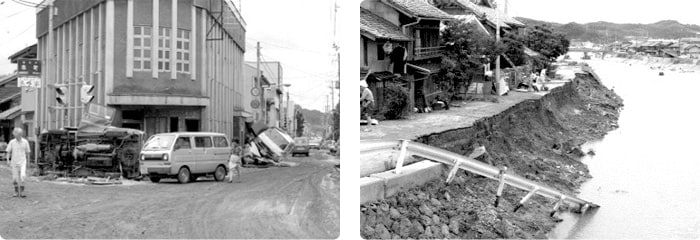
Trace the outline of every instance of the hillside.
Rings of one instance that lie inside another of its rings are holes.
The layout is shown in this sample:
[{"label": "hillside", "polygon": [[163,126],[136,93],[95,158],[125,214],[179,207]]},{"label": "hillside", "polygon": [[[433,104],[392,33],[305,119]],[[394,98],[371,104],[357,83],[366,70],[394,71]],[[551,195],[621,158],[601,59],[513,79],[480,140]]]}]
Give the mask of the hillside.
[{"label": "hillside", "polygon": [[582,24],[572,22],[565,24],[549,22],[521,17],[515,17],[520,21],[528,25],[547,24],[551,25],[554,29],[565,34],[571,39],[600,43],[620,40],[627,36],[632,36],[673,39],[685,37],[699,37],[700,30],[700,26],[692,24],[683,24],[674,20],[665,20],[650,24],[623,24],[606,22],[602,21],[590,23]]}]

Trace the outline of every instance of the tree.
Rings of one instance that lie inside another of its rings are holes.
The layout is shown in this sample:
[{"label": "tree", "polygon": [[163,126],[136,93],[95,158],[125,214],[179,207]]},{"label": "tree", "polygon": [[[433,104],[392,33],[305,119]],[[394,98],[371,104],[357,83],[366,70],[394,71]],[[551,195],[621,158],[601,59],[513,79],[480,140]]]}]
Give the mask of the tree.
[{"label": "tree", "polygon": [[567,53],[570,42],[568,38],[562,33],[554,31],[551,26],[542,24],[544,25],[536,25],[528,28],[524,37],[524,44],[531,49],[543,55],[549,62],[553,62],[558,57]]},{"label": "tree", "polygon": [[340,103],[338,102],[333,113],[334,124],[333,125],[333,140],[334,140],[338,141],[340,136]]},{"label": "tree", "polygon": [[305,122],[304,116],[301,112],[297,110],[295,114],[296,124],[297,124],[296,129],[296,137],[302,137],[304,132],[304,128]]},{"label": "tree", "polygon": [[454,92],[456,86],[465,81],[470,81],[474,75],[483,72],[483,64],[493,64],[497,56],[504,53],[509,49],[502,43],[497,43],[494,38],[488,35],[469,23],[459,20],[446,22],[445,27],[442,31],[442,40],[447,45],[441,68],[436,77],[435,82],[443,91]]}]

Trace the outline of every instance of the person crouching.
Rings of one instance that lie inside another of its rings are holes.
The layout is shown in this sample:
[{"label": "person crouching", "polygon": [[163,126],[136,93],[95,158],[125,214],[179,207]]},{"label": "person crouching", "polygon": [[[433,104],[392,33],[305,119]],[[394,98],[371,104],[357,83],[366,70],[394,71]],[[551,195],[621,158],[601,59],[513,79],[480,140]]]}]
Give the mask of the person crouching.
[{"label": "person crouching", "polygon": [[24,190],[24,182],[26,175],[26,171],[27,161],[30,157],[31,149],[28,141],[23,138],[23,130],[20,128],[15,128],[12,133],[15,138],[11,140],[8,144],[6,149],[8,162],[11,168],[13,182],[15,193],[14,197],[27,197],[23,194]]}]

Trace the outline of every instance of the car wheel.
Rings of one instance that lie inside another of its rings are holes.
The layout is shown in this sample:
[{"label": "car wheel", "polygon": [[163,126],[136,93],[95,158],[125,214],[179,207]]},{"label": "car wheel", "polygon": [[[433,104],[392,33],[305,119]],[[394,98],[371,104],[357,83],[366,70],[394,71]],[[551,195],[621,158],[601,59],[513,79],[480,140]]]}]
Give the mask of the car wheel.
[{"label": "car wheel", "polygon": [[191,177],[191,175],[189,169],[185,167],[182,167],[179,171],[177,177],[177,178],[180,183],[186,183],[190,181]]},{"label": "car wheel", "polygon": [[150,181],[154,183],[158,183],[160,181],[160,177],[149,177]]},{"label": "car wheel", "polygon": [[223,181],[225,179],[226,175],[226,169],[222,166],[218,166],[215,171],[214,173],[214,177],[216,181]]}]

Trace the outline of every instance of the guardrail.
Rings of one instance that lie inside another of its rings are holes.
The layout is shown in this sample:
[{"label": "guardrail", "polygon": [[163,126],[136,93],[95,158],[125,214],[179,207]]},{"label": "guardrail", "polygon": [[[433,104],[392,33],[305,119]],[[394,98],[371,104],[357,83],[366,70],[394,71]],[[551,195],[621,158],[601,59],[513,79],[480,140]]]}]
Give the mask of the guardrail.
[{"label": "guardrail", "polygon": [[461,169],[495,180],[499,181],[494,205],[498,207],[505,186],[507,185],[529,192],[519,201],[514,210],[515,213],[523,204],[536,194],[548,198],[557,200],[557,201],[551,213],[553,216],[563,203],[569,203],[579,206],[578,213],[584,213],[591,208],[597,208],[600,206],[572,195],[567,194],[545,185],[524,178],[513,173],[508,172],[506,167],[499,168],[476,160],[472,158],[427,145],[406,140],[369,140],[360,142],[360,155],[361,159],[379,153],[389,151],[398,151],[398,157],[396,160],[396,168],[392,171],[396,174],[401,174],[401,170],[403,166],[404,158],[409,155],[419,156],[433,161],[453,166],[447,176],[446,182],[450,183],[454,178],[459,169]]}]

